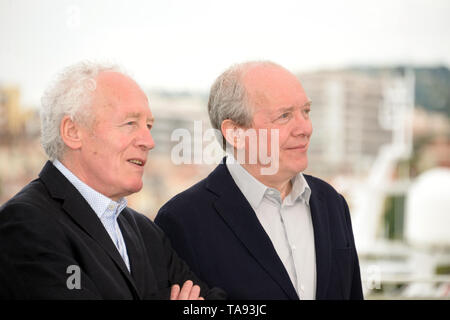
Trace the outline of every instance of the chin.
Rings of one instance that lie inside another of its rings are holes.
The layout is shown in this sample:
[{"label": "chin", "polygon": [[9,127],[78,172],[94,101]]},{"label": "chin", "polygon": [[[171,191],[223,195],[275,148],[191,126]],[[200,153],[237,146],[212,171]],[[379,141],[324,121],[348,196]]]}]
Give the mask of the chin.
[{"label": "chin", "polygon": [[292,171],[296,174],[303,172],[305,169],[306,171],[307,166],[307,162],[302,161],[301,163],[295,164],[296,165],[291,167]]},{"label": "chin", "polygon": [[[308,162],[308,161],[307,157],[303,156],[299,157],[293,157],[285,158],[283,162],[285,163],[285,167],[290,169],[292,171],[298,173],[303,171],[307,168]],[[281,162],[280,165],[281,167]]]},{"label": "chin", "polygon": [[131,185],[127,188],[129,195],[139,192],[142,188],[143,187],[143,183],[141,180],[140,182],[136,182],[136,183]]}]

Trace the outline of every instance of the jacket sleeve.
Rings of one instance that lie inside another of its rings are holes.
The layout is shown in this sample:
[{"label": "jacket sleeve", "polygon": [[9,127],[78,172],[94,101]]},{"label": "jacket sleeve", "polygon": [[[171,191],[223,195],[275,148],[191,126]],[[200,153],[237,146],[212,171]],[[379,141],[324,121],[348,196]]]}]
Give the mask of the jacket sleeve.
[{"label": "jacket sleeve", "polygon": [[195,250],[192,246],[193,241],[192,241],[187,233],[186,228],[183,227],[183,221],[180,221],[179,217],[171,213],[170,208],[162,207],[155,218],[155,222],[158,227],[162,229],[164,233],[170,240],[171,245],[179,256],[186,262],[195,273],[201,276],[200,272],[201,268],[198,264],[198,260],[196,255]]},{"label": "jacket sleeve", "polygon": [[50,218],[38,208],[26,203],[14,203],[3,206],[0,210],[0,281],[2,285],[0,291],[0,298],[9,299],[101,299],[94,284],[82,270],[76,270],[68,266],[78,266],[71,252],[70,245],[62,231],[57,225],[56,220]]},{"label": "jacket sleeve", "polygon": [[201,290],[200,295],[207,300],[224,300],[227,296],[223,290],[217,287],[211,288],[194,273],[190,267],[178,254],[173,248],[169,239],[162,229],[157,225],[149,220],[148,225],[153,231],[148,231],[152,233],[156,231],[159,240],[158,247],[162,247],[151,251],[155,252],[162,250],[162,258],[164,261],[164,266],[168,277],[169,287],[164,289],[159,293],[159,297],[155,297],[158,299],[168,299],[170,296],[170,287],[175,284],[182,286],[186,280],[192,280],[196,284],[200,286]]}]

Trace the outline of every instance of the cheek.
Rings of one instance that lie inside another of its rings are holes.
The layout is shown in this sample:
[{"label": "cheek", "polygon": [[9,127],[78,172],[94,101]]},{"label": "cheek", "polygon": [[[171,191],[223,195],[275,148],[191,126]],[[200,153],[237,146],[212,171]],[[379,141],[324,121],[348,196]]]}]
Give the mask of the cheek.
[{"label": "cheek", "polygon": [[278,151],[279,150],[281,145],[282,145],[282,140],[280,140],[284,137],[280,137],[281,131],[277,129],[271,129],[273,130],[262,131],[258,133],[257,140],[257,144],[259,152],[265,152],[265,154],[271,154],[274,150]]},{"label": "cheek", "polygon": [[290,135],[288,131],[286,130],[279,130],[278,137],[278,145],[280,149],[282,149],[287,146],[288,146],[289,139]]},{"label": "cheek", "polygon": [[117,143],[119,141],[113,141],[109,139],[96,139],[96,142],[92,144],[90,151],[90,156],[93,161],[95,161],[100,170],[107,170],[111,170],[111,168],[116,169],[120,162],[122,151],[123,148]]}]

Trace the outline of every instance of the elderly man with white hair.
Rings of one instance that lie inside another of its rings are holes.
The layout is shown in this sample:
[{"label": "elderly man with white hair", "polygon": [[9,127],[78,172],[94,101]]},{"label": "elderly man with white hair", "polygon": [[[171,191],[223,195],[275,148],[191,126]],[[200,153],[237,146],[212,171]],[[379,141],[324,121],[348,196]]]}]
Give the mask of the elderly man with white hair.
[{"label": "elderly man with white hair", "polygon": [[224,299],[225,293],[217,288],[210,289],[192,273],[186,263],[178,257],[162,231],[145,216],[127,207],[126,196],[139,191],[142,187],[142,178],[149,151],[155,146],[151,133],[154,119],[146,96],[137,83],[114,66],[83,62],[67,68],[49,88],[42,99],[42,144],[49,158],[37,179],[31,182],[0,208],[0,298],[40,299]]}]

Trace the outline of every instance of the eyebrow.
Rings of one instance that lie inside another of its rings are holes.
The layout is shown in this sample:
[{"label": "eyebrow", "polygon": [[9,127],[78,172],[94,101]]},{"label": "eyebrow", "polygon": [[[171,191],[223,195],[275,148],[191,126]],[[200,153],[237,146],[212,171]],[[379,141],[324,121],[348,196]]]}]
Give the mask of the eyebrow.
[{"label": "eyebrow", "polygon": [[[276,113],[280,113],[288,111],[292,111],[292,110],[297,107],[295,106],[289,106],[291,107],[281,108],[280,109],[276,111]],[[312,102],[312,100],[308,100],[306,103],[301,106],[301,108],[309,106],[311,106]]]},{"label": "eyebrow", "polygon": [[[125,115],[125,118],[138,118],[142,115],[140,113],[134,112],[130,112]],[[152,118],[147,118],[147,122],[148,121],[153,123],[154,121],[154,117],[150,117]]]}]

